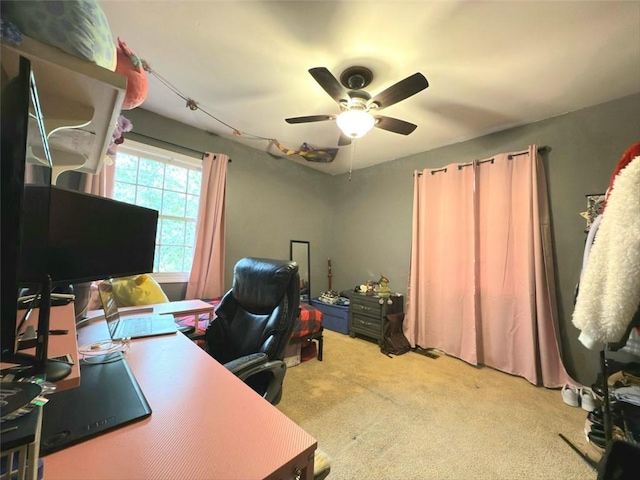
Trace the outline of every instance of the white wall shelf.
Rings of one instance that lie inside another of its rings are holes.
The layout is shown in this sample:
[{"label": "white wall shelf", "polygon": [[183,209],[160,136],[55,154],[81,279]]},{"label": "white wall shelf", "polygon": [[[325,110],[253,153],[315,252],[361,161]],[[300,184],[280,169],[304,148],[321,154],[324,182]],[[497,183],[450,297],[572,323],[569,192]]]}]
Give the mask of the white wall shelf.
[{"label": "white wall shelf", "polygon": [[69,54],[57,48],[46,45],[24,36],[22,45],[14,45],[3,41],[1,60],[2,68],[9,78],[17,75],[19,66],[19,57],[23,56],[31,61],[31,67],[35,77],[54,167],[54,177],[65,170],[76,170],[81,172],[94,174],[100,172],[125,95],[126,85],[126,77],[81,58]]}]

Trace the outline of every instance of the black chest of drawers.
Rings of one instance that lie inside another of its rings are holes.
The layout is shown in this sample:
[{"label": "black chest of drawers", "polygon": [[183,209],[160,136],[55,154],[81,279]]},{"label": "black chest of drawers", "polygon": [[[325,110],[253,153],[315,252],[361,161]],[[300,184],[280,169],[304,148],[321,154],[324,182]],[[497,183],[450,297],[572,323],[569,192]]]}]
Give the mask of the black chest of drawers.
[{"label": "black chest of drawers", "polygon": [[[357,334],[376,339],[379,345],[382,343],[384,319],[387,314],[403,312],[403,295],[392,295],[389,299],[385,299],[375,296],[369,296],[357,293],[352,293],[350,297],[349,320],[349,333],[352,338]],[[387,302],[391,299],[391,305]]]}]

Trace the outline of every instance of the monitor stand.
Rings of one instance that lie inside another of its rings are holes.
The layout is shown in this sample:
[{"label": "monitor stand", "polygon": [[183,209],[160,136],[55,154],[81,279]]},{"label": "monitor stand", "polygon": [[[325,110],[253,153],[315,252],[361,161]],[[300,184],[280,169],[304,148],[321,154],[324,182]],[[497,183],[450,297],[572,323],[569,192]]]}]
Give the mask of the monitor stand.
[{"label": "monitor stand", "polygon": [[45,381],[55,382],[59,381],[68,376],[72,370],[71,366],[67,363],[49,359],[48,356],[48,346],[50,319],[51,297],[51,279],[47,276],[40,284],[40,290],[39,313],[37,331],[35,341],[35,355],[31,355],[18,352],[6,357],[6,363],[14,363],[19,365],[2,370],[3,376],[7,374],[12,374],[15,380],[32,377],[43,377]]}]

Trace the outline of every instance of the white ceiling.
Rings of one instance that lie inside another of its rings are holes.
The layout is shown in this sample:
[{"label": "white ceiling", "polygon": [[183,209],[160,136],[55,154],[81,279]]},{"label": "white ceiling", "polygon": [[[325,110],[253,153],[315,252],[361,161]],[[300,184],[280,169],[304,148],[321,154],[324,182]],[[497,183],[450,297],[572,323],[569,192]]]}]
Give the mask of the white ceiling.
[{"label": "white ceiling", "polygon": [[[337,78],[348,66],[363,65],[374,71],[374,81],[364,89],[373,95],[418,71],[428,78],[430,87],[380,113],[419,125],[408,137],[375,128],[353,146],[342,147],[333,163],[323,164],[307,162],[297,155],[286,158],[333,175],[348,171],[352,159],[354,170],[594,105],[640,91],[640,1],[485,2],[475,1],[158,1],[154,2],[101,0],[115,39],[119,37],[181,94],[196,101],[203,111],[190,111],[181,97],[151,74],[149,78],[149,94],[142,108],[273,154],[281,154],[271,142],[254,137],[275,138],[288,149],[297,149],[305,142],[316,148],[336,147],[340,131],[334,121],[289,125],[283,120],[288,117],[339,113],[339,107],[307,72],[312,67],[327,67]],[[244,133],[240,136],[233,135],[233,128]],[[204,111],[232,127],[225,126]]]}]

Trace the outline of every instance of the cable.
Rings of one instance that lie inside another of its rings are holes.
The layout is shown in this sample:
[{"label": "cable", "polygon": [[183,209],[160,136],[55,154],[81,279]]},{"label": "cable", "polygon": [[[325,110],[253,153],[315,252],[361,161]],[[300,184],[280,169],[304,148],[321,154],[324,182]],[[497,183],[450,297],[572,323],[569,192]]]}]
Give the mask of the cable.
[{"label": "cable", "polygon": [[130,338],[116,341],[112,340],[102,340],[83,345],[78,348],[78,352],[81,356],[80,360],[88,364],[100,364],[111,363],[123,359],[130,347]]}]

